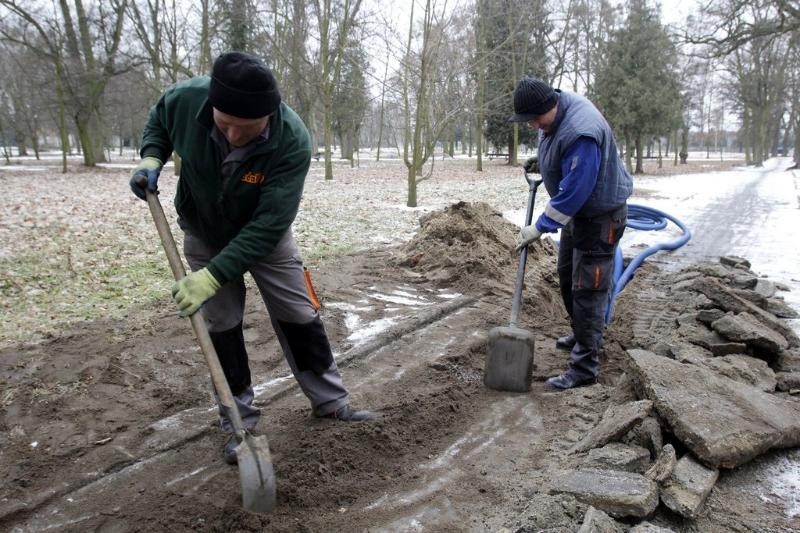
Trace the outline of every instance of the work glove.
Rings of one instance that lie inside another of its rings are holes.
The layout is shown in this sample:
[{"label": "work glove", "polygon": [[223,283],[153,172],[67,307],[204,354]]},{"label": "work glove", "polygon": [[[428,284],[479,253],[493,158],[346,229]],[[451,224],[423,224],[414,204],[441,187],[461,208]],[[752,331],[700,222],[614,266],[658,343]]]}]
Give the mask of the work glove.
[{"label": "work glove", "polygon": [[534,155],[526,161],[523,165],[523,167],[526,173],[532,173],[539,174],[540,172],[539,164],[538,160],[538,156]]},{"label": "work glove", "polygon": [[526,247],[540,238],[542,234],[533,224],[522,228],[517,237],[515,250],[518,254]]},{"label": "work glove", "polygon": [[203,303],[214,295],[220,287],[219,283],[209,271],[206,267],[192,273],[178,281],[173,285],[172,292],[173,297],[180,311],[180,316],[187,317],[193,314],[200,308]]},{"label": "work glove", "polygon": [[[146,200],[146,190],[154,193],[158,193],[157,184],[158,179],[163,163],[157,158],[149,156],[142,159],[140,163],[134,170],[130,180],[130,185],[131,189],[136,196],[142,200]],[[138,176],[144,176],[147,180],[147,184],[146,188],[140,187],[136,182]]]}]

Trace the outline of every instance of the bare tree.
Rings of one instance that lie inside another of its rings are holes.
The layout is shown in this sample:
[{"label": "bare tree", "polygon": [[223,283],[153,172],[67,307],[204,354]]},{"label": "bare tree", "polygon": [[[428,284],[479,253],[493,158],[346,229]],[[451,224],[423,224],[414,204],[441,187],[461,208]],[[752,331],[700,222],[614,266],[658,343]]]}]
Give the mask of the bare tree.
[{"label": "bare tree", "polygon": [[[434,161],[432,157],[436,143],[441,137],[442,133],[465,108],[466,103],[469,99],[466,95],[453,98],[450,88],[455,81],[457,72],[466,70],[463,65],[448,63],[449,58],[445,53],[445,43],[450,39],[454,18],[452,14],[447,14],[446,3],[438,7],[433,0],[426,0],[420,26],[419,43],[415,40],[415,22],[413,8],[411,13],[404,65],[402,104],[404,116],[403,159],[408,171],[407,176],[408,187],[407,206],[417,207],[417,185],[432,175]],[[430,159],[431,165],[427,173],[423,173],[424,166]],[[419,44],[419,49],[415,49],[415,44]]]},{"label": "bare tree", "polygon": [[319,63],[320,73],[319,84],[323,116],[324,155],[325,179],[329,180],[333,179],[332,152],[331,148],[333,144],[333,111],[335,90],[340,78],[348,34],[356,23],[357,18],[361,4],[361,0],[315,0],[313,6],[319,33]]},{"label": "bare tree", "polygon": [[35,52],[53,66],[58,80],[58,92],[65,107],[71,111],[80,140],[85,165],[92,166],[105,160],[103,149],[105,133],[102,111],[103,97],[109,79],[125,70],[117,65],[117,61],[125,16],[127,0],[111,0],[100,2],[87,11],[82,0],[58,0],[57,11],[50,10],[46,4],[25,2],[25,6],[15,0],[0,0],[0,5],[6,12],[6,24],[0,25],[0,38],[22,45]]},{"label": "bare tree", "polygon": [[760,166],[769,154],[771,131],[775,124],[776,109],[781,109],[785,97],[786,77],[786,70],[789,64],[789,48],[788,39],[782,36],[771,36],[751,39],[732,53],[728,61],[728,69],[735,83],[734,93],[742,121],[747,163]]},{"label": "bare tree", "polygon": [[[707,45],[716,56],[724,56],[755,39],[800,33],[800,4],[795,0],[705,0],[701,6],[700,16],[691,20],[683,39],[690,43]],[[754,12],[762,13],[757,18],[750,15]]]}]

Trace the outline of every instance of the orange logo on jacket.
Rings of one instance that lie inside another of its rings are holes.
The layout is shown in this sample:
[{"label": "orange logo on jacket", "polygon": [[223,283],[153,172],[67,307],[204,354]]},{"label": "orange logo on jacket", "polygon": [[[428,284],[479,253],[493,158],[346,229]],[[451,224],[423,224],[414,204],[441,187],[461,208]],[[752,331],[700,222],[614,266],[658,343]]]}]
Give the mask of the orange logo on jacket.
[{"label": "orange logo on jacket", "polygon": [[264,174],[257,172],[248,172],[242,177],[241,181],[251,184],[260,184],[264,182],[265,178]]}]

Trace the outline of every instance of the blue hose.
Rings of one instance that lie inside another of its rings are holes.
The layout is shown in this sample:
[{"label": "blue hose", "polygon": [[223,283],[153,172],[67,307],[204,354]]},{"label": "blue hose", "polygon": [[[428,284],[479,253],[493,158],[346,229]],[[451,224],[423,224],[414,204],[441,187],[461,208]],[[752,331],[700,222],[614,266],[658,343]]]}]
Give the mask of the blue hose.
[{"label": "blue hose", "polygon": [[663,229],[667,226],[667,220],[671,221],[681,229],[683,233],[679,238],[672,241],[657,244],[648,248],[637,254],[623,271],[623,258],[621,248],[617,247],[615,255],[612,290],[609,296],[609,304],[607,308],[605,320],[606,324],[610,323],[613,315],[613,307],[617,296],[631,279],[635,270],[643,263],[646,258],[661,250],[674,250],[684,245],[691,237],[691,232],[684,224],[675,218],[657,209],[636,204],[628,204],[628,214],[627,227],[639,230],[651,231]]}]

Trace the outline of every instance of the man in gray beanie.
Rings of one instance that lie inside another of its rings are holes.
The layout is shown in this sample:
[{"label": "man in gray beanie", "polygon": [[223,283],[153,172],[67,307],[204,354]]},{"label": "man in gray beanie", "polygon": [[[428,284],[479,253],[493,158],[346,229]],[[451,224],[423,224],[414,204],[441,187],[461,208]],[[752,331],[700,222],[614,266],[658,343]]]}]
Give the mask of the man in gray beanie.
[{"label": "man in gray beanie", "polygon": [[[352,409],[319,314],[318,302],[309,293],[291,226],[297,214],[311,156],[310,136],[303,122],[289,106],[282,102],[276,79],[260,59],[246,53],[230,52],[217,57],[210,77],[197,77],[174,85],[165,92],[151,110],[144,130],[140,162],[129,181],[134,194],[144,200],[146,191],[135,183],[138,176],[147,177],[147,190],[157,193],[157,181],[162,165],[174,151],[182,160],[175,201],[179,225],[184,231],[184,252],[192,272],[173,286],[173,296],[182,316],[190,316],[202,307],[204,319],[246,428],[253,429],[261,413],[253,405],[254,395],[242,328],[246,291],[243,274],[249,271],[258,287],[286,359],[298,383],[310,401],[314,416],[347,421],[360,421],[372,418],[371,412]],[[231,435],[224,446],[224,459],[234,465],[236,441]],[[232,432],[229,417],[220,409],[220,422],[224,432]]]},{"label": "man in gray beanie", "polygon": [[549,378],[546,384],[557,391],[595,383],[600,370],[600,351],[602,346],[606,311],[613,280],[613,263],[616,249],[625,229],[627,216],[627,199],[632,191],[632,180],[619,157],[613,134],[606,120],[591,102],[578,94],[554,89],[542,80],[527,77],[520,80],[514,93],[514,111],[508,122],[522,122],[540,130],[537,155],[525,162],[526,172],[540,172],[550,198],[544,211],[533,225],[523,227],[517,239],[517,252],[537,240],[544,234],[561,230],[558,258],[559,283],[563,301],[571,321],[572,333],[556,340],[557,347],[571,351],[568,369],[560,375]]}]

